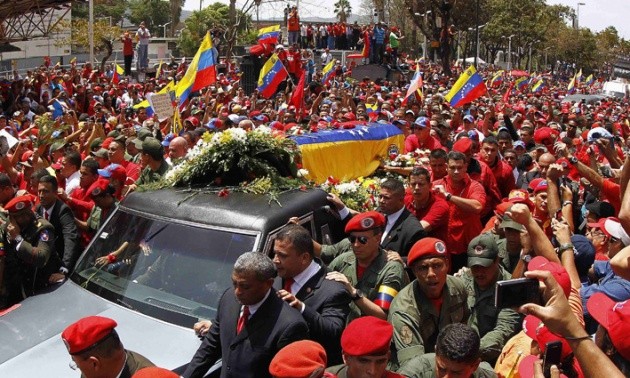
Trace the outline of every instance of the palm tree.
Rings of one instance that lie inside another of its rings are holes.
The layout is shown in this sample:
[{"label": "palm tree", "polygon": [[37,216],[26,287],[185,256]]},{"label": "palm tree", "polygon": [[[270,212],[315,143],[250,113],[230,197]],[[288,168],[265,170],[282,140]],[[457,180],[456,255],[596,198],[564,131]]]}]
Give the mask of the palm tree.
[{"label": "palm tree", "polygon": [[170,12],[172,17],[170,27],[170,32],[171,36],[175,36],[175,32],[179,23],[182,9],[185,1],[183,0],[169,0],[170,6]]},{"label": "palm tree", "polygon": [[351,15],[352,9],[349,0],[338,0],[334,5],[334,12],[336,15],[339,21],[343,23],[347,22],[347,18]]}]

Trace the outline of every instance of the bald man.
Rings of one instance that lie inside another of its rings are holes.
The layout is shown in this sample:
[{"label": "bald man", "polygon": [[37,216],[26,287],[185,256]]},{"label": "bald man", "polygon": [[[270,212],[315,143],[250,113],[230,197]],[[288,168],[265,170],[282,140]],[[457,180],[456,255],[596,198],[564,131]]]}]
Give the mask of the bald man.
[{"label": "bald man", "polygon": [[544,153],[538,157],[537,164],[537,169],[529,172],[522,172],[518,179],[516,184],[517,188],[525,189],[527,190],[530,182],[537,178],[546,178],[547,170],[551,164],[555,163],[556,159],[554,155],[550,153]]},{"label": "bald man", "polygon": [[168,147],[168,160],[167,158],[168,163],[172,165],[176,165],[182,162],[185,158],[187,154],[189,148],[188,143],[186,139],[178,136],[172,139]]}]

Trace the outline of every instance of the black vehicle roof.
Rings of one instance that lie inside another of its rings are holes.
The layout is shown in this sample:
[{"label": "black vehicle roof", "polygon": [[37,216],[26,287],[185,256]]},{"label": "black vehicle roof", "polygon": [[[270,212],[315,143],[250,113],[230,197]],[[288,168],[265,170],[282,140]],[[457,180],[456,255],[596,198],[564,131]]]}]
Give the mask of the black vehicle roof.
[{"label": "black vehicle roof", "polygon": [[226,196],[221,197],[216,193],[193,192],[189,190],[175,189],[161,189],[161,190],[131,193],[121,204],[121,208],[161,217],[187,222],[197,223],[225,228],[232,228],[255,232],[268,232],[286,224],[290,217],[304,215],[328,204],[326,192],[320,189],[292,190],[281,193],[277,196],[278,203],[268,195],[260,195],[238,192],[231,192]]}]

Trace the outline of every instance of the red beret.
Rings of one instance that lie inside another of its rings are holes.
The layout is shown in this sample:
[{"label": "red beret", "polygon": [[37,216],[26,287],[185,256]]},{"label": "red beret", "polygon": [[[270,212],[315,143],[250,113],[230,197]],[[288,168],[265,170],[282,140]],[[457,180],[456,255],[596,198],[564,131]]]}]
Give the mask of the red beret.
[{"label": "red beret", "polygon": [[33,205],[32,201],[32,197],[29,195],[25,195],[23,196],[15,197],[8,202],[3,208],[10,213],[18,212],[26,209],[31,210]]},{"label": "red beret", "polygon": [[83,318],[67,327],[63,332],[61,336],[68,350],[69,354],[74,355],[78,354],[94,346],[112,333],[117,324],[113,319],[97,316],[88,316]]},{"label": "red beret", "polygon": [[390,345],[393,333],[393,326],[387,321],[371,316],[365,316],[352,321],[344,330],[341,337],[341,346],[344,353],[351,356],[385,355],[390,349]]},{"label": "red beret", "polygon": [[290,344],[281,349],[273,358],[269,367],[269,372],[273,377],[280,378],[307,378],[313,376],[314,372],[319,371],[323,372],[327,364],[327,357],[324,348],[316,342],[308,340],[301,340]]},{"label": "red beret", "polygon": [[534,194],[536,194],[543,191],[547,191],[548,186],[548,182],[545,180],[541,180],[534,188]]},{"label": "red beret", "polygon": [[179,375],[169,370],[159,367],[154,366],[143,368],[137,371],[131,378],[179,378]]},{"label": "red beret", "polygon": [[556,130],[546,126],[538,129],[534,132],[534,139],[537,144],[549,144],[553,143],[559,134]]},{"label": "red beret", "polygon": [[408,266],[412,266],[414,262],[424,258],[435,257],[448,257],[447,250],[445,244],[442,240],[436,238],[432,238],[428,237],[420,240],[415,243],[410,250],[408,257]]},{"label": "red beret", "polygon": [[546,181],[542,178],[537,178],[533,180],[528,184],[528,188],[533,192],[539,184],[543,181]]},{"label": "red beret", "polygon": [[105,179],[101,179],[99,178],[89,187],[87,192],[90,197],[93,198],[97,196],[101,195],[106,191],[109,184],[109,181]]},{"label": "red beret", "polygon": [[505,212],[514,204],[510,202],[500,202],[495,208],[495,212],[498,216],[503,217],[505,213]]},{"label": "red beret", "polygon": [[355,216],[350,219],[345,228],[346,233],[365,231],[385,226],[385,217],[380,213],[376,211],[367,211],[369,212],[362,213]]},{"label": "red beret", "polygon": [[453,151],[462,152],[460,153],[469,154],[472,152],[472,140],[469,138],[465,137],[458,140],[457,140],[453,146]]}]

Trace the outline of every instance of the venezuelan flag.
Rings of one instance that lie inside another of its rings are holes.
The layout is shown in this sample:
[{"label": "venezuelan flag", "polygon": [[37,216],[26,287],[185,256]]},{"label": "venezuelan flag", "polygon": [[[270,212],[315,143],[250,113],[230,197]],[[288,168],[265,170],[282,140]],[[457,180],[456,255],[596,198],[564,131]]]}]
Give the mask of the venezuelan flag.
[{"label": "venezuelan flag", "polygon": [[580,69],[576,75],[575,78],[576,84],[579,84],[581,82],[582,76],[582,69]]},{"label": "venezuelan flag", "polygon": [[160,76],[162,72],[162,68],[163,62],[161,59],[160,61],[156,71],[155,78],[159,80]]},{"label": "venezuelan flag", "polygon": [[591,73],[586,79],[584,84],[587,86],[590,86],[594,81],[593,75]]},{"label": "venezuelan flag", "polygon": [[330,175],[343,180],[349,180],[372,175],[380,165],[380,159],[385,156],[389,156],[389,149],[394,145],[400,151],[404,150],[404,135],[395,125],[371,123],[366,126],[357,126],[353,129],[326,130],[302,136],[291,136],[300,149],[303,167],[309,171],[308,179],[318,183],[324,183]]},{"label": "venezuelan flag", "polygon": [[494,87],[495,85],[500,84],[503,80],[503,78],[504,70],[500,70],[496,72],[496,73],[491,79],[489,85],[490,87]]},{"label": "venezuelan flag", "polygon": [[444,98],[449,101],[452,107],[458,107],[473,101],[487,92],[487,88],[481,76],[477,72],[472,64],[467,70],[462,73],[450,91]]},{"label": "venezuelan flag", "polygon": [[276,91],[280,83],[288,77],[288,72],[276,54],[274,53],[266,62],[261,70],[258,81],[258,90],[260,95],[265,98],[270,98]]},{"label": "venezuelan flag", "polygon": [[280,24],[271,26],[259,29],[258,36],[258,40],[259,44],[276,44],[278,41],[280,33]]},{"label": "venezuelan flag", "polygon": [[185,74],[176,89],[176,96],[179,100],[179,105],[180,109],[184,107],[191,93],[199,90],[207,86],[216,82],[216,71],[215,67],[217,63],[217,51],[213,47],[209,32],[207,32],[199,48]]},{"label": "venezuelan flag", "polygon": [[329,82],[331,78],[335,76],[335,72],[334,68],[336,61],[337,60],[333,59],[323,68],[322,75],[322,84],[325,85]]},{"label": "venezuelan flag", "polygon": [[515,85],[518,90],[522,90],[524,87],[528,85],[528,81],[529,81],[527,77],[524,76],[519,78],[515,81]]},{"label": "venezuelan flag", "polygon": [[112,79],[112,82],[115,84],[119,83],[121,78],[124,74],[124,69],[121,67],[116,63],[115,64],[115,68]]},{"label": "venezuelan flag", "polygon": [[575,90],[576,76],[574,76],[568,85],[567,90],[567,92],[568,94],[572,94]]},{"label": "venezuelan flag", "polygon": [[[148,100],[143,100],[143,101],[133,106],[133,109],[137,109],[146,108],[147,110],[147,115],[152,114],[154,113],[153,109],[150,104]],[[163,88],[156,93],[161,94],[172,92],[174,92],[176,88],[174,81],[171,81]]]},{"label": "venezuelan flag", "polygon": [[532,92],[537,93],[541,91],[544,87],[544,81],[541,77],[532,87]]},{"label": "venezuelan flag", "polygon": [[389,309],[394,298],[399,292],[392,288],[385,285],[380,285],[378,289],[377,297],[375,298],[374,303],[385,310]]},{"label": "venezuelan flag", "polygon": [[402,105],[405,106],[409,98],[413,93],[422,98],[422,93],[423,81],[422,75],[419,70],[419,65],[416,65],[416,72],[411,80],[410,85],[405,96],[404,100],[402,101]]}]

